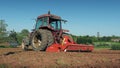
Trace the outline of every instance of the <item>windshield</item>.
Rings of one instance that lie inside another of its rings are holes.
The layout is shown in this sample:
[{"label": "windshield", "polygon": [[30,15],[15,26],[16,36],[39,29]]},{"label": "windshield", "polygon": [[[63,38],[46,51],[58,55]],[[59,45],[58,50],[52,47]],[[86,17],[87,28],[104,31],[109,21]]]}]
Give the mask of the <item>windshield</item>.
[{"label": "windshield", "polygon": [[36,28],[34,29],[39,29],[39,27],[43,26],[47,26],[47,19],[49,18],[45,17],[47,18],[41,18],[37,20],[36,24]]},{"label": "windshield", "polygon": [[55,20],[50,22],[51,27],[55,29],[56,30],[60,30],[61,28],[61,21]]}]

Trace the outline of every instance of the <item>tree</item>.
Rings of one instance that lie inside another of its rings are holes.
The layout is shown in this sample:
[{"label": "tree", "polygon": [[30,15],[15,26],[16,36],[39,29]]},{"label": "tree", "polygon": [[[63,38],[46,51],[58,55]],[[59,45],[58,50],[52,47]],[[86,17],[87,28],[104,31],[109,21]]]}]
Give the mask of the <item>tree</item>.
[{"label": "tree", "polygon": [[13,30],[12,32],[11,30],[9,36],[10,40],[17,41],[17,33]]},{"label": "tree", "polygon": [[92,38],[88,35],[86,36],[78,36],[77,41],[78,44],[92,44],[93,42]]},{"label": "tree", "polygon": [[0,20],[0,42],[5,42],[6,38],[4,37],[7,37],[7,29],[6,29],[8,25],[5,23],[5,20]]},{"label": "tree", "polygon": [[106,42],[110,42],[112,38],[113,37],[107,36],[102,36],[104,37],[100,37],[99,40],[99,41]]},{"label": "tree", "polygon": [[75,35],[70,34],[72,37],[74,42],[77,42],[77,36]]},{"label": "tree", "polygon": [[23,38],[24,38],[29,35],[29,31],[27,29],[23,29],[23,31],[22,29],[20,33],[17,33],[17,35],[18,43],[21,44]]},{"label": "tree", "polygon": [[21,32],[21,35],[24,36],[28,36],[29,32],[27,29],[23,29]]},{"label": "tree", "polygon": [[7,25],[8,26],[5,22],[5,20],[0,20],[0,33],[3,32],[7,31],[6,30]]},{"label": "tree", "polygon": [[11,30],[8,38],[9,38],[9,41],[10,45],[15,47],[19,44],[17,36],[17,33],[13,30],[12,32]]}]

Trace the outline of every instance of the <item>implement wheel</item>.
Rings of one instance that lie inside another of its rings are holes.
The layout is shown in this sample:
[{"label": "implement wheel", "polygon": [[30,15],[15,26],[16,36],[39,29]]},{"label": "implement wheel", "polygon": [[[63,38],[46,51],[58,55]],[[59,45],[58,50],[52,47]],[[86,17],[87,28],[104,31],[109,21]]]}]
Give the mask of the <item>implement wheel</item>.
[{"label": "implement wheel", "polygon": [[71,35],[66,33],[62,34],[61,44],[65,43],[64,42],[64,37],[67,36],[68,37],[67,41],[70,43],[73,43],[73,39]]}]

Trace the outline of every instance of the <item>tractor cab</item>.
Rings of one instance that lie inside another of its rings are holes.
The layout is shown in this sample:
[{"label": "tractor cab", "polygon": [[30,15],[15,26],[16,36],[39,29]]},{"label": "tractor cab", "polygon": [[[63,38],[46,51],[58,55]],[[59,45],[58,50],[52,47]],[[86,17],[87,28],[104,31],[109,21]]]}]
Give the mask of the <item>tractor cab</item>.
[{"label": "tractor cab", "polygon": [[46,28],[54,31],[58,31],[62,29],[62,25],[61,27],[62,22],[66,22],[66,20],[62,20],[61,17],[51,14],[50,13],[49,11],[48,14],[43,14],[45,15],[38,16],[36,23],[36,25],[35,30],[42,29],[46,29]]}]

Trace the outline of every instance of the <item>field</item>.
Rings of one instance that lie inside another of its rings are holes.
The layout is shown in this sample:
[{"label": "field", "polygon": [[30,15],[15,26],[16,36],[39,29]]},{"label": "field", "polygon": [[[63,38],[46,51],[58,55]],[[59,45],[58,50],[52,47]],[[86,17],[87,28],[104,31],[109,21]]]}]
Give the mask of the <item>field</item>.
[{"label": "field", "polygon": [[94,50],[93,52],[64,52],[54,53],[48,52],[32,51],[33,50],[27,51],[23,51],[19,48],[1,48],[0,51],[0,68],[120,68],[120,50],[116,50],[104,49],[106,48],[102,49],[103,48],[99,49],[99,48]]}]

